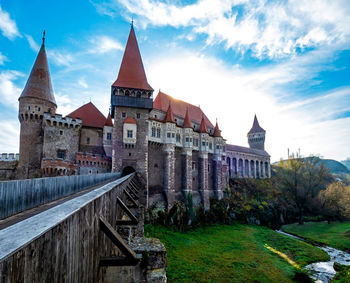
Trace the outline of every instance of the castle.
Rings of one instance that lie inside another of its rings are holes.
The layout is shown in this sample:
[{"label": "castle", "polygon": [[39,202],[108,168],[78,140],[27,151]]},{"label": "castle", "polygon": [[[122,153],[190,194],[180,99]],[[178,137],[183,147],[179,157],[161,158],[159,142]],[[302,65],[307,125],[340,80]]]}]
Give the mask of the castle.
[{"label": "castle", "polygon": [[[111,112],[105,117],[91,102],[82,106],[65,117],[56,113],[57,106],[54,95],[46,54],[44,37],[39,52],[25,87],[19,98],[20,144],[19,160],[11,163],[16,162],[16,178],[27,178],[79,174],[91,174],[114,171],[119,171],[127,174],[136,171],[141,173],[148,187],[147,196],[150,204],[156,203],[170,206],[175,201],[184,199],[191,194],[195,203],[202,203],[207,209],[210,197],[221,198],[223,191],[228,185],[228,177],[270,178],[270,157],[264,148],[265,138],[265,130],[260,127],[256,115],[248,136],[249,148],[226,144],[216,121],[215,127],[199,107],[176,99],[160,91],[153,101],[153,88],[148,84],[133,25],[130,32],[117,79],[111,86]],[[5,171],[1,164],[6,164],[7,155],[3,155],[0,160],[0,173]]]}]

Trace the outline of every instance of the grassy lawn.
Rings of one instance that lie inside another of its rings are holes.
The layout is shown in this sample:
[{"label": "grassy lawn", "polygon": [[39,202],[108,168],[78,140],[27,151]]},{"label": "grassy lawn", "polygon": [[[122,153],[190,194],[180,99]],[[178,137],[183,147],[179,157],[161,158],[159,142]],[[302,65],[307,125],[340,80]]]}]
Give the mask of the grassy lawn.
[{"label": "grassy lawn", "polygon": [[293,282],[295,271],[294,267],[284,259],[268,249],[266,245],[285,254],[292,260],[301,266],[317,261],[328,260],[328,255],[321,250],[310,245],[279,234],[267,228],[263,227],[250,225],[235,224],[233,225],[217,225],[200,228],[184,233],[173,231],[161,226],[146,225],[145,230],[146,236],[159,238],[165,245],[167,250],[168,264],[167,274],[169,282]]},{"label": "grassy lawn", "polygon": [[336,222],[329,224],[325,222],[308,222],[303,225],[294,224],[282,226],[282,230],[289,233],[297,235],[309,240],[327,245],[346,251],[350,251],[350,221],[346,222]]}]

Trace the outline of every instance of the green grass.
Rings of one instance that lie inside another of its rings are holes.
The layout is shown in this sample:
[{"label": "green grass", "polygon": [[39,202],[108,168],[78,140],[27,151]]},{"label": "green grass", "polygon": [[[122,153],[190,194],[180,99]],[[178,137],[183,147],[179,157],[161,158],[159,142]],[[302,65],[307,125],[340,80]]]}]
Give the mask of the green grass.
[{"label": "green grass", "polygon": [[303,225],[293,224],[283,226],[282,230],[288,233],[294,234],[304,238],[313,242],[319,243],[331,246],[338,249],[346,251],[350,251],[350,221],[346,222],[336,222],[329,224],[326,222],[307,222]]},{"label": "green grass", "polygon": [[167,275],[169,282],[292,282],[296,271],[287,261],[266,248],[265,244],[285,254],[299,265],[304,266],[311,262],[328,260],[328,255],[321,250],[310,245],[279,234],[267,228],[263,227],[250,225],[236,224],[232,225],[217,225],[200,228],[183,233],[173,231],[161,226],[145,225],[146,236],[159,238],[166,245],[168,262]]}]

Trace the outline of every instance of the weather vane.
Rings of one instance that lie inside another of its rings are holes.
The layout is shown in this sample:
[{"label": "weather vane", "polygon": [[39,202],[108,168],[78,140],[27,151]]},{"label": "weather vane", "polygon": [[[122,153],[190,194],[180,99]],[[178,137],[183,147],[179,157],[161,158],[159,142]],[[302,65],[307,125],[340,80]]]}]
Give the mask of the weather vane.
[{"label": "weather vane", "polygon": [[131,27],[133,27],[134,19],[133,21],[133,17],[132,15],[131,23]]},{"label": "weather vane", "polygon": [[45,33],[46,33],[44,29],[43,31],[43,37],[42,40],[44,44],[45,42]]}]

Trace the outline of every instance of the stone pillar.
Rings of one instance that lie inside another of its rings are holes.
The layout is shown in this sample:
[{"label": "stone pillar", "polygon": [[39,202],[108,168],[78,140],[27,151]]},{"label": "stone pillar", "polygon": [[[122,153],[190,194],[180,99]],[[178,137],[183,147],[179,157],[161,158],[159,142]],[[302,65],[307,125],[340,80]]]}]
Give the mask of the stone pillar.
[{"label": "stone pillar", "polygon": [[175,146],[171,144],[165,144],[164,147],[165,156],[164,165],[164,189],[167,200],[167,202],[168,210],[172,205],[175,200]]},{"label": "stone pillar", "polygon": [[242,176],[240,177],[244,178],[245,176],[245,161],[242,157]]},{"label": "stone pillar", "polygon": [[249,159],[248,162],[248,178],[251,178],[252,177],[251,170],[251,164]]},{"label": "stone pillar", "polygon": [[268,177],[266,175],[265,166],[265,162],[263,162],[262,167],[263,178],[264,178]]},{"label": "stone pillar", "polygon": [[182,177],[183,175],[182,183],[182,187],[183,195],[185,202],[187,201],[187,197],[189,193],[192,194],[192,150],[187,148],[183,150],[182,155],[182,168],[183,172]]},{"label": "stone pillar", "polygon": [[268,178],[271,178],[271,167],[269,161],[268,164],[268,170],[267,174]]},{"label": "stone pillar", "polygon": [[209,196],[208,185],[208,154],[206,153],[201,152],[199,158],[198,170],[199,184],[199,192],[202,200],[202,204],[203,204],[205,210],[209,210],[210,208]]},{"label": "stone pillar", "polygon": [[222,188],[223,190],[222,177],[223,173],[222,172],[223,169],[221,155],[214,155],[213,160],[213,175],[214,181],[213,179],[215,197],[218,199],[221,199],[223,195]]}]

